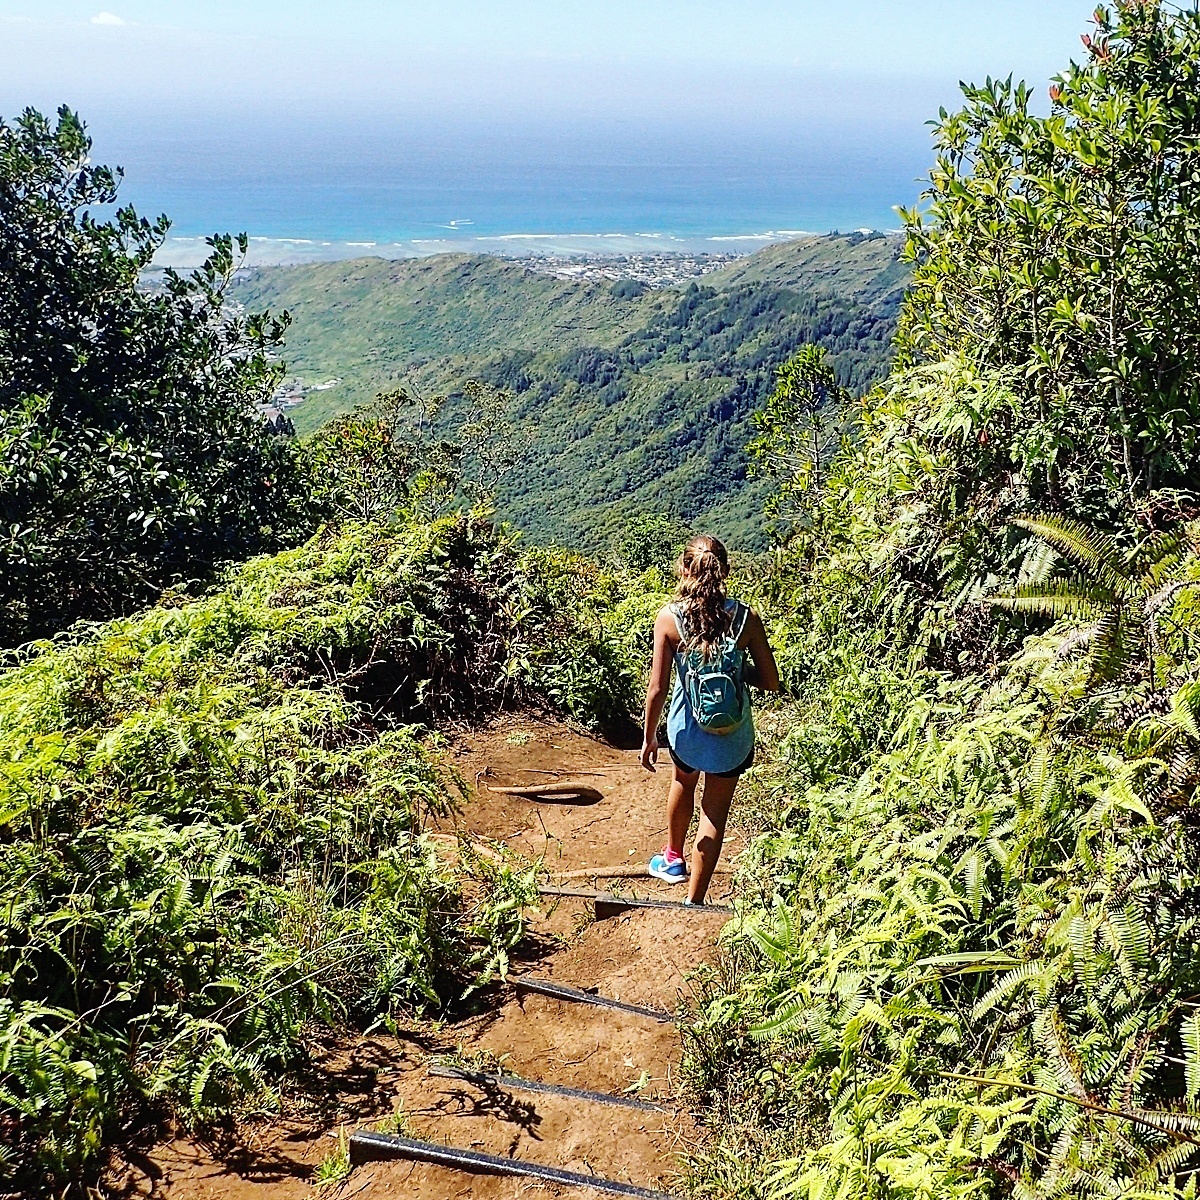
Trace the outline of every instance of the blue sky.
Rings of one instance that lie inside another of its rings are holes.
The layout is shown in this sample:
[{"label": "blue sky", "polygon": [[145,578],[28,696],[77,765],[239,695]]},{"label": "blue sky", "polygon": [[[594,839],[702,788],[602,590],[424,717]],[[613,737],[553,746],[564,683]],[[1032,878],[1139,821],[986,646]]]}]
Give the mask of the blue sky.
[{"label": "blue sky", "polygon": [[537,0],[341,1],[246,0],[0,0],[0,102],[10,111],[27,94],[78,93],[78,99],[130,106],[148,98],[182,107],[211,105],[218,90],[227,97],[283,99],[302,93],[313,100],[353,105],[386,99],[452,101],[454,94],[519,104],[527,100],[531,79],[572,109],[586,102],[606,70],[635,85],[630,101],[661,93],[701,104],[745,106],[749,100],[723,94],[706,101],[707,89],[763,70],[763,85],[795,87],[797,78],[835,78],[879,89],[886,103],[889,82],[917,82],[945,90],[963,77],[1013,72],[1041,82],[1076,52],[1091,6],[1078,0],[841,0]]}]

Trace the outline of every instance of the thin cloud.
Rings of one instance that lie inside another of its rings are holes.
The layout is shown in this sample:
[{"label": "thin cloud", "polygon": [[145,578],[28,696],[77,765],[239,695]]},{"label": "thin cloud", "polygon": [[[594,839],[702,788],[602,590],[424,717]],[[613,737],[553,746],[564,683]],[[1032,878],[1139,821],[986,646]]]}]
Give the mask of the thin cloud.
[{"label": "thin cloud", "polygon": [[128,23],[124,19],[112,13],[106,11],[102,11],[90,20],[93,25],[109,26],[113,27],[124,26]]}]

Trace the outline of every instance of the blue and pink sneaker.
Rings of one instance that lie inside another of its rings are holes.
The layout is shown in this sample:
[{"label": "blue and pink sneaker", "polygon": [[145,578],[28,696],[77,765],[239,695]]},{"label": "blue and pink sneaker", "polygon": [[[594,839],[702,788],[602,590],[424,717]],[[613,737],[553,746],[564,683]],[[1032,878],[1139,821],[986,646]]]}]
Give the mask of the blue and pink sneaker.
[{"label": "blue and pink sneaker", "polygon": [[651,858],[648,869],[650,875],[671,884],[684,882],[687,878],[686,862],[682,856],[674,851],[668,846],[664,846],[663,850]]}]

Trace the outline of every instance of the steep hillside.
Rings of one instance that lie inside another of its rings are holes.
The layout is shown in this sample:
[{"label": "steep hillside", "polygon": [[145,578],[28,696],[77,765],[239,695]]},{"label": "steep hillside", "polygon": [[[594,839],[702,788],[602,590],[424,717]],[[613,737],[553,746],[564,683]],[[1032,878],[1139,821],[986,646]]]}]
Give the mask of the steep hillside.
[{"label": "steep hillside", "polygon": [[534,440],[522,467],[505,481],[500,497],[503,514],[536,539],[599,546],[635,512],[665,512],[727,535],[743,546],[759,545],[760,487],[747,478],[748,419],[772,388],[774,369],[806,341],[825,345],[843,381],[860,393],[885,373],[907,266],[898,261],[898,239],[853,235],[810,239],[774,246],[683,288],[649,289],[624,281],[555,279],[497,258],[456,256],[394,262],[375,259],[264,271],[239,284],[237,299],[251,308],[289,309],[294,320],[289,336],[289,369],[303,376],[341,378],[338,388],[310,395],[292,414],[301,433],[382,389],[408,380],[426,391],[453,390],[470,377],[513,391],[512,417]]},{"label": "steep hillside", "polygon": [[665,299],[656,292],[622,299],[607,282],[563,280],[532,273],[513,261],[489,256],[442,255],[430,258],[390,261],[378,258],[262,270],[238,285],[235,297],[250,308],[288,309],[294,319],[288,337],[288,368],[305,377],[338,377],[344,382],[336,391],[311,396],[293,415],[299,429],[306,432],[416,369],[424,381],[438,383],[455,376],[458,365],[517,350],[538,351],[584,344],[614,345],[649,321]]},{"label": "steep hillside", "polygon": [[897,257],[903,239],[878,233],[801,239],[772,245],[706,277],[705,282],[718,287],[765,283],[805,291],[823,291],[843,299],[870,302],[899,296],[907,285],[911,269]]}]

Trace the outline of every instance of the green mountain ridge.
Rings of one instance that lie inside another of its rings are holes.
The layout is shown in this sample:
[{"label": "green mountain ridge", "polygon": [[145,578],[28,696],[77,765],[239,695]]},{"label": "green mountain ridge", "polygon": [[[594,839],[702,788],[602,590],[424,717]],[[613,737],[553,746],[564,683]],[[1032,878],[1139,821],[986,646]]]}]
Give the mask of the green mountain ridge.
[{"label": "green mountain ridge", "polygon": [[513,261],[485,256],[450,255],[396,262],[377,259],[263,270],[238,284],[234,296],[248,308],[291,312],[287,361],[293,373],[342,379],[337,389],[311,395],[291,414],[301,434],[387,388],[408,384],[426,392],[452,392],[474,377],[513,392],[512,420],[533,442],[519,469],[503,481],[498,498],[501,513],[535,540],[598,547],[637,512],[662,512],[711,529],[750,549],[761,545],[762,484],[749,478],[745,449],[752,414],[773,387],[775,369],[806,341],[824,345],[842,381],[860,393],[886,373],[899,304],[908,275],[896,237],[854,235],[807,239],[773,246],[682,287],[651,289],[629,281],[553,278]]},{"label": "green mountain ridge", "polygon": [[752,283],[764,283],[801,290],[822,290],[845,299],[869,301],[893,295],[897,299],[909,282],[911,268],[898,257],[903,244],[903,237],[878,233],[856,234],[800,239],[773,244],[705,277],[705,283],[723,288]]}]

